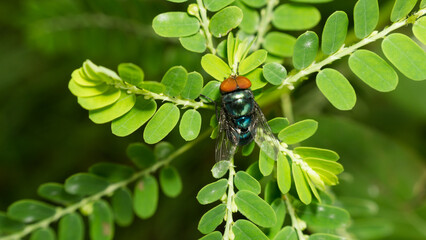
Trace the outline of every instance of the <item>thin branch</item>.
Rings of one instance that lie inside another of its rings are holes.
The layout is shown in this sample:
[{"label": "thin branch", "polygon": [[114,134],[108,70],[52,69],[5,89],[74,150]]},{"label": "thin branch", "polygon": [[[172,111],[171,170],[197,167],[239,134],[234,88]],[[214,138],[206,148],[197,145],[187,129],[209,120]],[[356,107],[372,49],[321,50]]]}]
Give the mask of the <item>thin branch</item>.
[{"label": "thin branch", "polygon": [[298,236],[298,240],[304,240],[306,239],[303,233],[302,227],[300,226],[299,221],[299,220],[296,215],[288,194],[287,193],[284,197],[288,211],[287,211],[291,218],[292,223],[292,227],[296,229],[296,232]]},{"label": "thin branch", "polygon": [[223,237],[223,240],[229,240],[234,239],[233,236],[232,230],[231,230],[233,222],[233,217],[232,215],[234,211],[235,213],[234,192],[234,183],[233,181],[235,173],[234,165],[234,161],[233,156],[230,161],[229,168],[228,189],[227,199],[226,206],[226,222],[225,229]]},{"label": "thin branch", "polygon": [[255,51],[256,50],[259,49],[261,44],[263,43],[265,34],[269,29],[269,25],[272,20],[273,12],[274,7],[279,3],[279,0],[268,0],[267,2],[267,6],[261,10],[261,20],[258,29],[257,39],[253,47]]},{"label": "thin branch", "polygon": [[197,4],[199,9],[200,14],[200,18],[199,19],[203,28],[203,32],[205,37],[207,41],[207,46],[211,53],[215,55],[216,55],[216,49],[215,49],[213,44],[212,35],[209,29],[209,20],[207,16],[207,10],[206,10],[202,0],[197,0]]},{"label": "thin branch", "polygon": [[110,185],[104,190],[96,194],[89,197],[85,198],[78,202],[65,208],[57,207],[55,215],[38,222],[31,224],[27,225],[24,229],[11,235],[3,237],[0,237],[0,240],[11,240],[20,239],[34,231],[42,227],[46,227],[55,222],[67,214],[75,212],[82,207],[103,197],[112,195],[116,190],[125,186],[143,177],[156,171],[163,166],[167,165],[178,157],[190,149],[199,142],[211,134],[209,129],[203,133],[195,140],[186,144],[181,147],[167,158],[165,160],[158,162],[149,168],[135,173],[130,178]]}]

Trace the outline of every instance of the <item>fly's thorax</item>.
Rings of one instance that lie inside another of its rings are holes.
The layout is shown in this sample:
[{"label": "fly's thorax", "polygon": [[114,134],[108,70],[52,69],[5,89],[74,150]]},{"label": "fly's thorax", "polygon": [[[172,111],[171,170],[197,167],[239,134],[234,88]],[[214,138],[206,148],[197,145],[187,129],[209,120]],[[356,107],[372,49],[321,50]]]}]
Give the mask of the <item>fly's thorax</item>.
[{"label": "fly's thorax", "polygon": [[252,113],[254,105],[254,101],[252,92],[249,90],[239,90],[232,92],[226,93],[222,95],[222,105],[228,114],[229,114],[234,118],[248,115]]}]

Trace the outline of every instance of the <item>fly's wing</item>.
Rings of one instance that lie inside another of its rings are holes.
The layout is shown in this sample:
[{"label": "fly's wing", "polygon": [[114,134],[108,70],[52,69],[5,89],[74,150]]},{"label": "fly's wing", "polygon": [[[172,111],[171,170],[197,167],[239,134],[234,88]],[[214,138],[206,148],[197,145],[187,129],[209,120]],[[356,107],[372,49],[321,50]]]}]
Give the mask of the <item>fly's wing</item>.
[{"label": "fly's wing", "polygon": [[216,148],[216,155],[215,157],[217,162],[224,160],[230,160],[233,156],[236,150],[237,145],[232,142],[228,137],[232,137],[231,131],[235,131],[229,124],[226,113],[221,107],[219,118],[218,125],[219,130],[217,139]]},{"label": "fly's wing", "polygon": [[254,140],[258,145],[261,151],[262,151],[270,158],[274,159],[275,161],[278,159],[278,155],[280,147],[278,139],[276,138],[267,122],[266,118],[264,117],[263,113],[257,103],[255,101],[254,106],[254,119],[251,130],[254,135]]}]

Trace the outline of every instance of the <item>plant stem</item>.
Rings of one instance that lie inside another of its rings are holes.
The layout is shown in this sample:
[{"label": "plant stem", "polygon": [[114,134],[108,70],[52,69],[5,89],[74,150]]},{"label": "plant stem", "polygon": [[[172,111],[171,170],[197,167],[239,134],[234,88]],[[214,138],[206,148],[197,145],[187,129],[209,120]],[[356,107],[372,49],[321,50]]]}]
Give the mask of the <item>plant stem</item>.
[{"label": "plant stem", "polygon": [[211,53],[215,55],[216,55],[216,49],[215,49],[213,44],[212,35],[209,29],[209,20],[207,16],[207,12],[205,8],[202,0],[197,0],[197,3],[201,17],[200,21],[203,28],[205,37],[207,41],[207,46]]},{"label": "plant stem", "polygon": [[179,156],[187,151],[200,141],[209,136],[211,131],[209,129],[203,133],[195,140],[184,145],[177,150],[164,160],[157,163],[147,169],[139,171],[134,174],[128,179],[109,185],[106,189],[96,194],[83,199],[80,201],[74,204],[64,208],[57,206],[55,215],[38,222],[31,224],[27,225],[24,229],[11,235],[3,237],[0,237],[0,240],[13,240],[20,239],[34,231],[40,228],[49,226],[52,223],[57,221],[65,215],[70,213],[75,212],[82,207],[103,197],[112,195],[116,190],[125,186],[139,179],[144,176],[154,172],[163,166],[167,165]]},{"label": "plant stem", "polygon": [[[302,78],[312,73],[320,71],[324,66],[329,64],[345,56],[349,55],[358,49],[370,43],[385,37],[390,33],[412,22],[412,17],[404,19],[394,23],[380,32],[375,31],[367,37],[363,39],[357,43],[349,47],[342,46],[337,52],[329,56],[320,62],[311,64],[311,65],[294,75],[288,76],[278,88],[279,90],[285,86],[291,89],[296,82]],[[414,18],[418,18],[426,14],[426,9],[422,9],[412,15]]]},{"label": "plant stem", "polygon": [[290,195],[286,194],[284,196],[286,204],[288,210],[288,214],[290,215],[292,223],[292,227],[295,229],[298,236],[298,240],[304,240],[306,239],[299,224],[299,222],[294,210],[294,209],[289,198],[289,196]]},{"label": "plant stem", "polygon": [[287,92],[281,95],[281,103],[283,115],[287,118],[290,123],[293,123],[294,121],[294,117],[292,108],[292,104],[290,94],[290,92]]},{"label": "plant stem", "polygon": [[231,235],[234,236],[231,233],[231,230],[233,222],[233,217],[232,217],[234,205],[234,185],[233,180],[235,173],[234,165],[234,161],[233,156],[230,161],[229,170],[228,185],[228,189],[226,207],[227,211],[225,217],[226,215],[226,222],[225,229],[223,237],[223,240],[232,240]]},{"label": "plant stem", "polygon": [[269,29],[269,25],[272,19],[273,11],[274,7],[280,2],[277,0],[268,0],[267,2],[267,6],[261,10],[261,20],[258,29],[257,39],[253,47],[255,51],[256,50],[259,49],[261,44],[263,43],[264,37],[266,33]]}]

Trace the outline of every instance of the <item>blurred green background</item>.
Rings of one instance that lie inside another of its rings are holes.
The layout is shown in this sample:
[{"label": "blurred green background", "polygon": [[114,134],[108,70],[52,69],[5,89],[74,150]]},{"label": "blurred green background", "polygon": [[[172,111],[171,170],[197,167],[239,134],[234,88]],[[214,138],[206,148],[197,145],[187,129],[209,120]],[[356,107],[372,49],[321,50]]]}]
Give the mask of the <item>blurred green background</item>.
[{"label": "blurred green background", "polygon": [[[84,171],[95,162],[108,161],[130,164],[124,153],[129,143],[143,140],[141,130],[124,139],[112,135],[109,124],[95,125],[88,118],[88,113],[77,104],[76,98],[69,93],[67,86],[72,71],[80,66],[86,58],[114,70],[120,62],[131,62],[143,67],[147,80],[160,80],[167,69],[175,65],[182,65],[190,71],[196,70],[202,72],[199,62],[201,55],[185,51],[176,39],[167,39],[156,36],[150,25],[155,15],[167,11],[185,10],[187,4],[178,4],[157,0],[22,0],[18,1],[0,1],[0,143],[0,210],[4,211],[14,201],[26,198],[37,198],[36,191],[39,185],[46,182],[61,182],[74,173]],[[305,145],[329,148],[339,152],[345,171],[340,177],[341,184],[333,189],[338,203],[348,208],[354,220],[348,230],[361,239],[426,239],[425,165],[426,153],[426,81],[416,82],[407,79],[400,75],[400,83],[395,91],[390,93],[378,93],[368,87],[349,71],[346,59],[338,62],[332,66],[345,74],[354,86],[359,98],[355,107],[351,112],[342,112],[333,108],[321,94],[313,81],[306,81],[292,95],[295,119],[312,118],[319,121],[319,131]],[[128,228],[117,228],[116,239],[194,239],[202,236],[196,229],[200,217],[211,206],[200,206],[194,197],[201,187],[213,180],[209,171],[214,162],[213,156],[215,141],[207,139],[173,163],[181,172],[184,183],[184,192],[174,200],[161,195],[158,213],[149,220],[137,220]],[[320,33],[326,17],[336,10],[342,10],[348,13],[350,20],[355,0],[336,0],[330,3],[318,5],[324,19],[315,30]],[[380,1],[381,11],[380,29],[387,25],[393,1]],[[268,119],[282,114],[280,108],[275,104],[264,108]],[[174,130],[167,139],[178,147],[185,142]],[[255,160],[255,153],[250,159],[239,157],[236,163],[241,170]],[[380,54],[380,43],[373,43],[367,47]],[[206,111],[204,121],[207,122],[212,113]],[[408,26],[401,31],[407,34],[412,35]]]}]

